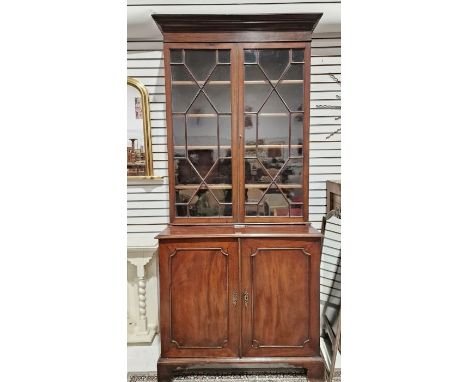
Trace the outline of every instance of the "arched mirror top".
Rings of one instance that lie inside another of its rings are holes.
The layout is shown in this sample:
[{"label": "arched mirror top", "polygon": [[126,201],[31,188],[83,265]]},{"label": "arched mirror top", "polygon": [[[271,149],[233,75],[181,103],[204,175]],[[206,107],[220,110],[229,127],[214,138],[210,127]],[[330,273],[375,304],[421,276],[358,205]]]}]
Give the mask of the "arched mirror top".
[{"label": "arched mirror top", "polygon": [[155,177],[153,171],[150,113],[148,93],[144,85],[135,78],[127,77],[127,180],[150,179],[155,179],[161,177]]}]

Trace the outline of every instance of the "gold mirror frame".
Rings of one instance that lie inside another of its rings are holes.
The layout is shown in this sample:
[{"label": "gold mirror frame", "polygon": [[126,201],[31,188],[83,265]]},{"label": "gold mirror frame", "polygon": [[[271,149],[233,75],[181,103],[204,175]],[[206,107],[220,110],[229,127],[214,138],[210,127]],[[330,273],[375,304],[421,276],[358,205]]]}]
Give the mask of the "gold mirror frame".
[{"label": "gold mirror frame", "polygon": [[138,90],[141,96],[143,119],[144,141],[145,154],[146,168],[146,175],[131,176],[127,176],[127,180],[150,179],[162,179],[158,176],[154,176],[153,169],[152,147],[151,132],[150,108],[149,101],[149,96],[146,87],[142,83],[135,79],[131,77],[127,77],[127,86],[130,85]]}]

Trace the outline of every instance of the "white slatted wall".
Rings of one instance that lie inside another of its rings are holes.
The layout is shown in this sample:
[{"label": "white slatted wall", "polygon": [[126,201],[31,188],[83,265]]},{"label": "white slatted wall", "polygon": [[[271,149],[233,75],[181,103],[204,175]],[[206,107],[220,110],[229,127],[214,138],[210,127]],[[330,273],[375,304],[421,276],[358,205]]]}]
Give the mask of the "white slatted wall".
[{"label": "white slatted wall", "polygon": [[[128,185],[128,246],[151,246],[155,244],[154,236],[166,227],[169,220],[168,172],[167,153],[167,140],[165,118],[164,76],[162,54],[162,41],[131,40],[127,42],[128,52],[128,75],[137,79],[147,87],[150,97],[154,174],[165,177],[161,182],[133,182]],[[340,121],[335,118],[341,114],[339,109],[319,108],[320,105],[340,106],[340,87],[330,75],[341,78],[341,42],[340,33],[314,34],[311,46],[311,99],[310,156],[309,179],[310,183],[309,200],[309,219],[316,228],[320,230],[321,220],[326,208],[325,189],[325,181],[340,179],[341,168],[340,133],[328,139],[326,138],[340,127]],[[321,296],[323,300],[333,293],[331,282],[327,276],[329,271],[323,262],[321,274]]]}]

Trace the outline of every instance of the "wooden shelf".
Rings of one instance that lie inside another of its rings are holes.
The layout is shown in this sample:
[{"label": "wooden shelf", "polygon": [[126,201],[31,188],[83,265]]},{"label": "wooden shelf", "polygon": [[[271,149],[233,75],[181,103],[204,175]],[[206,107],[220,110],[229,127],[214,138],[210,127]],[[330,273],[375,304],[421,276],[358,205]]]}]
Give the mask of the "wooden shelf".
[{"label": "wooden shelf", "polygon": [[[175,185],[175,190],[184,190],[195,189],[199,188],[200,184],[186,184],[184,185]],[[208,188],[213,189],[232,189],[232,184],[208,184]],[[245,189],[254,189],[267,188],[271,184],[268,183],[264,184],[245,184]],[[278,184],[277,186],[280,188],[296,189],[303,188],[303,184]]]},{"label": "wooden shelf", "polygon": [[[218,146],[216,145],[208,145],[200,146],[190,145],[186,147],[189,150],[193,150],[200,149],[198,150],[207,149],[217,149]],[[219,148],[222,149],[231,149],[231,146],[229,145],[220,145]],[[179,145],[181,146],[174,146],[174,149],[185,149],[185,146]]]},{"label": "wooden shelf", "polygon": [[248,112],[244,112],[244,115],[254,115],[258,114],[259,116],[266,117],[287,116],[291,115],[289,114],[291,113],[264,113]]},{"label": "wooden shelf", "polygon": [[[267,183],[269,184],[245,184],[245,188],[248,189],[253,189],[266,188],[271,184]],[[289,188],[296,189],[303,188],[302,184],[277,184],[278,188]]]},{"label": "wooden shelf", "polygon": [[[282,84],[300,84],[304,83],[304,80],[270,80],[272,81],[264,80],[248,80],[243,83],[247,85],[264,84],[268,84],[271,82],[275,86],[279,81]],[[193,85],[195,84],[202,85],[207,81],[180,81],[176,80],[171,82],[172,85]],[[218,85],[231,85],[231,81],[212,80],[208,80],[207,84]]]},{"label": "wooden shelf", "polygon": [[[286,148],[290,146],[287,144],[276,144],[260,145],[259,143],[258,148]],[[255,149],[256,145],[247,145],[246,144],[245,149]],[[291,145],[291,148],[302,148],[303,145]]]},{"label": "wooden shelf", "polygon": [[[176,81],[178,80],[170,82],[173,85],[193,85],[195,84],[195,81]],[[207,86],[208,84],[219,85],[230,85],[231,83],[231,81],[212,81],[208,80]],[[197,84],[199,85],[203,85],[206,81],[196,81]]]},{"label": "wooden shelf", "polygon": [[[184,185],[175,185],[175,189],[177,190],[196,189],[200,187],[200,184],[186,184]],[[208,187],[211,189],[232,189],[232,185],[230,184],[208,184]],[[203,186],[202,189],[205,189]]]},{"label": "wooden shelf", "polygon": [[265,80],[247,80],[243,83],[247,85],[264,84],[269,84],[269,82],[270,82],[275,85],[279,82],[281,82],[281,84],[301,84],[305,82],[302,80],[273,80],[269,81]]}]

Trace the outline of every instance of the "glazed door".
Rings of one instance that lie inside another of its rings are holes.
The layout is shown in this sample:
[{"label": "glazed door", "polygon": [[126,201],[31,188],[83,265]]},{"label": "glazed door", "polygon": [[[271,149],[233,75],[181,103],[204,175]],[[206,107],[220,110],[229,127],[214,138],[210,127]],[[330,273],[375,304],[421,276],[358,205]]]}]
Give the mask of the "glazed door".
[{"label": "glazed door", "polygon": [[238,249],[237,239],[213,240],[188,240],[182,241],[161,241],[159,250],[161,294],[160,299],[162,357],[174,357],[237,356],[239,341],[239,304],[237,300],[239,272]]},{"label": "glazed door", "polygon": [[245,239],[241,247],[242,267],[242,356],[254,357],[273,356],[308,356],[319,355],[319,279],[320,241],[313,242],[291,239]]}]

